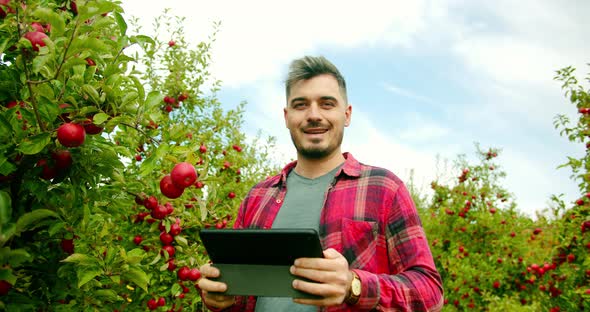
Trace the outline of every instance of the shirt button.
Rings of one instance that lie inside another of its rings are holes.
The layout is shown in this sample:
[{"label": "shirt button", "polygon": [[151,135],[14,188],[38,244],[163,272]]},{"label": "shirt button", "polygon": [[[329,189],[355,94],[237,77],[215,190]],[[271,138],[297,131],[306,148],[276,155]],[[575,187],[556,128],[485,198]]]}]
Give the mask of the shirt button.
[{"label": "shirt button", "polygon": [[277,199],[276,202],[278,204],[280,204],[282,202],[281,199]]}]

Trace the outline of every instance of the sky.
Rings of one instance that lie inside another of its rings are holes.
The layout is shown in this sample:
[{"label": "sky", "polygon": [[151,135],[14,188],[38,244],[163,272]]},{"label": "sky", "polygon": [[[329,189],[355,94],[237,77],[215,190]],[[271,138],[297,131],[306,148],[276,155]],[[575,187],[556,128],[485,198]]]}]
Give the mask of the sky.
[{"label": "sky", "polygon": [[276,159],[284,164],[296,157],[283,117],[285,101],[283,84],[290,61],[305,55],[323,55],[337,66],[347,81],[348,95],[352,108],[352,123],[345,131],[342,149],[352,153],[360,162],[387,168],[407,182],[411,174],[417,187],[428,193],[430,182],[441,176],[448,176],[454,160],[462,153],[475,162],[476,142],[484,149],[491,147],[501,149],[497,164],[508,176],[499,182],[513,194],[519,210],[531,216],[548,207],[551,195],[564,194],[563,199],[570,203],[581,195],[569,168],[557,169],[569,156],[580,157],[586,152],[584,145],[571,143],[553,127],[554,116],[564,114],[576,119],[577,110],[563,95],[561,84],[553,79],[556,70],[572,65],[581,81],[590,70],[590,42],[588,38],[590,2],[583,0],[560,1],[542,0],[509,1],[427,0],[401,1],[394,0],[336,1],[244,1],[126,0],[121,2],[126,15],[138,17],[146,27],[168,7],[174,15],[186,17],[185,34],[196,42],[204,40],[212,33],[214,21],[222,22],[213,47],[211,73],[223,83],[217,97],[230,109],[246,100],[245,132],[252,137],[259,131],[277,138]]}]

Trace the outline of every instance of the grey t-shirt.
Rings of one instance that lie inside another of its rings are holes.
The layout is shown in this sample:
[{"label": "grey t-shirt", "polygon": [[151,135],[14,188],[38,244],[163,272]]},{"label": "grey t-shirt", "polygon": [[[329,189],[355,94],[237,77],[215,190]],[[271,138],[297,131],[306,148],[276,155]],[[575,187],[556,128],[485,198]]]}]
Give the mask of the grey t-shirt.
[{"label": "grey t-shirt", "polygon": [[[325,196],[329,186],[332,182],[335,174],[341,166],[338,166],[330,172],[313,180],[299,175],[293,169],[289,174],[287,178],[287,192],[283,203],[273,223],[273,228],[312,228],[319,231],[319,223],[321,210],[324,204]],[[278,297],[258,297],[255,312],[293,311],[300,312],[317,311],[317,307],[309,305],[305,305],[294,303],[292,298]]]}]

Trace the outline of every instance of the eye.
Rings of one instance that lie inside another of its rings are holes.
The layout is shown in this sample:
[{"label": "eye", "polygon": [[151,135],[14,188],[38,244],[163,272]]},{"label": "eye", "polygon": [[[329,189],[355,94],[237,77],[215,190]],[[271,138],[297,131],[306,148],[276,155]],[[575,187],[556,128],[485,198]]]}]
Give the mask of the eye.
[{"label": "eye", "polygon": [[295,109],[302,109],[306,107],[305,102],[296,102],[292,104],[292,107]]},{"label": "eye", "polygon": [[336,103],[332,101],[324,101],[326,102],[322,102],[322,106],[324,107],[331,108],[337,105],[336,104]]}]

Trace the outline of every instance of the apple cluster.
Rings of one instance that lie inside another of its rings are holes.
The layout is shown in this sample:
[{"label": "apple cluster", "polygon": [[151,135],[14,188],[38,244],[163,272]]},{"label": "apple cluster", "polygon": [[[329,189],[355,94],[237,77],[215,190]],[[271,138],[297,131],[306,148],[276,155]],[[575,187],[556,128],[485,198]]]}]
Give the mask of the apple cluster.
[{"label": "apple cluster", "polygon": [[180,108],[180,103],[181,103],[187,99],[188,99],[188,95],[185,91],[176,98],[172,96],[165,96],[163,100],[165,104],[163,108],[165,112],[169,113],[173,111],[176,108]]},{"label": "apple cluster", "polygon": [[175,165],[171,171],[169,175],[165,175],[160,182],[160,189],[163,195],[171,199],[177,198],[181,196],[186,188],[192,185],[197,181],[198,175],[193,165],[187,162],[182,162]]}]

